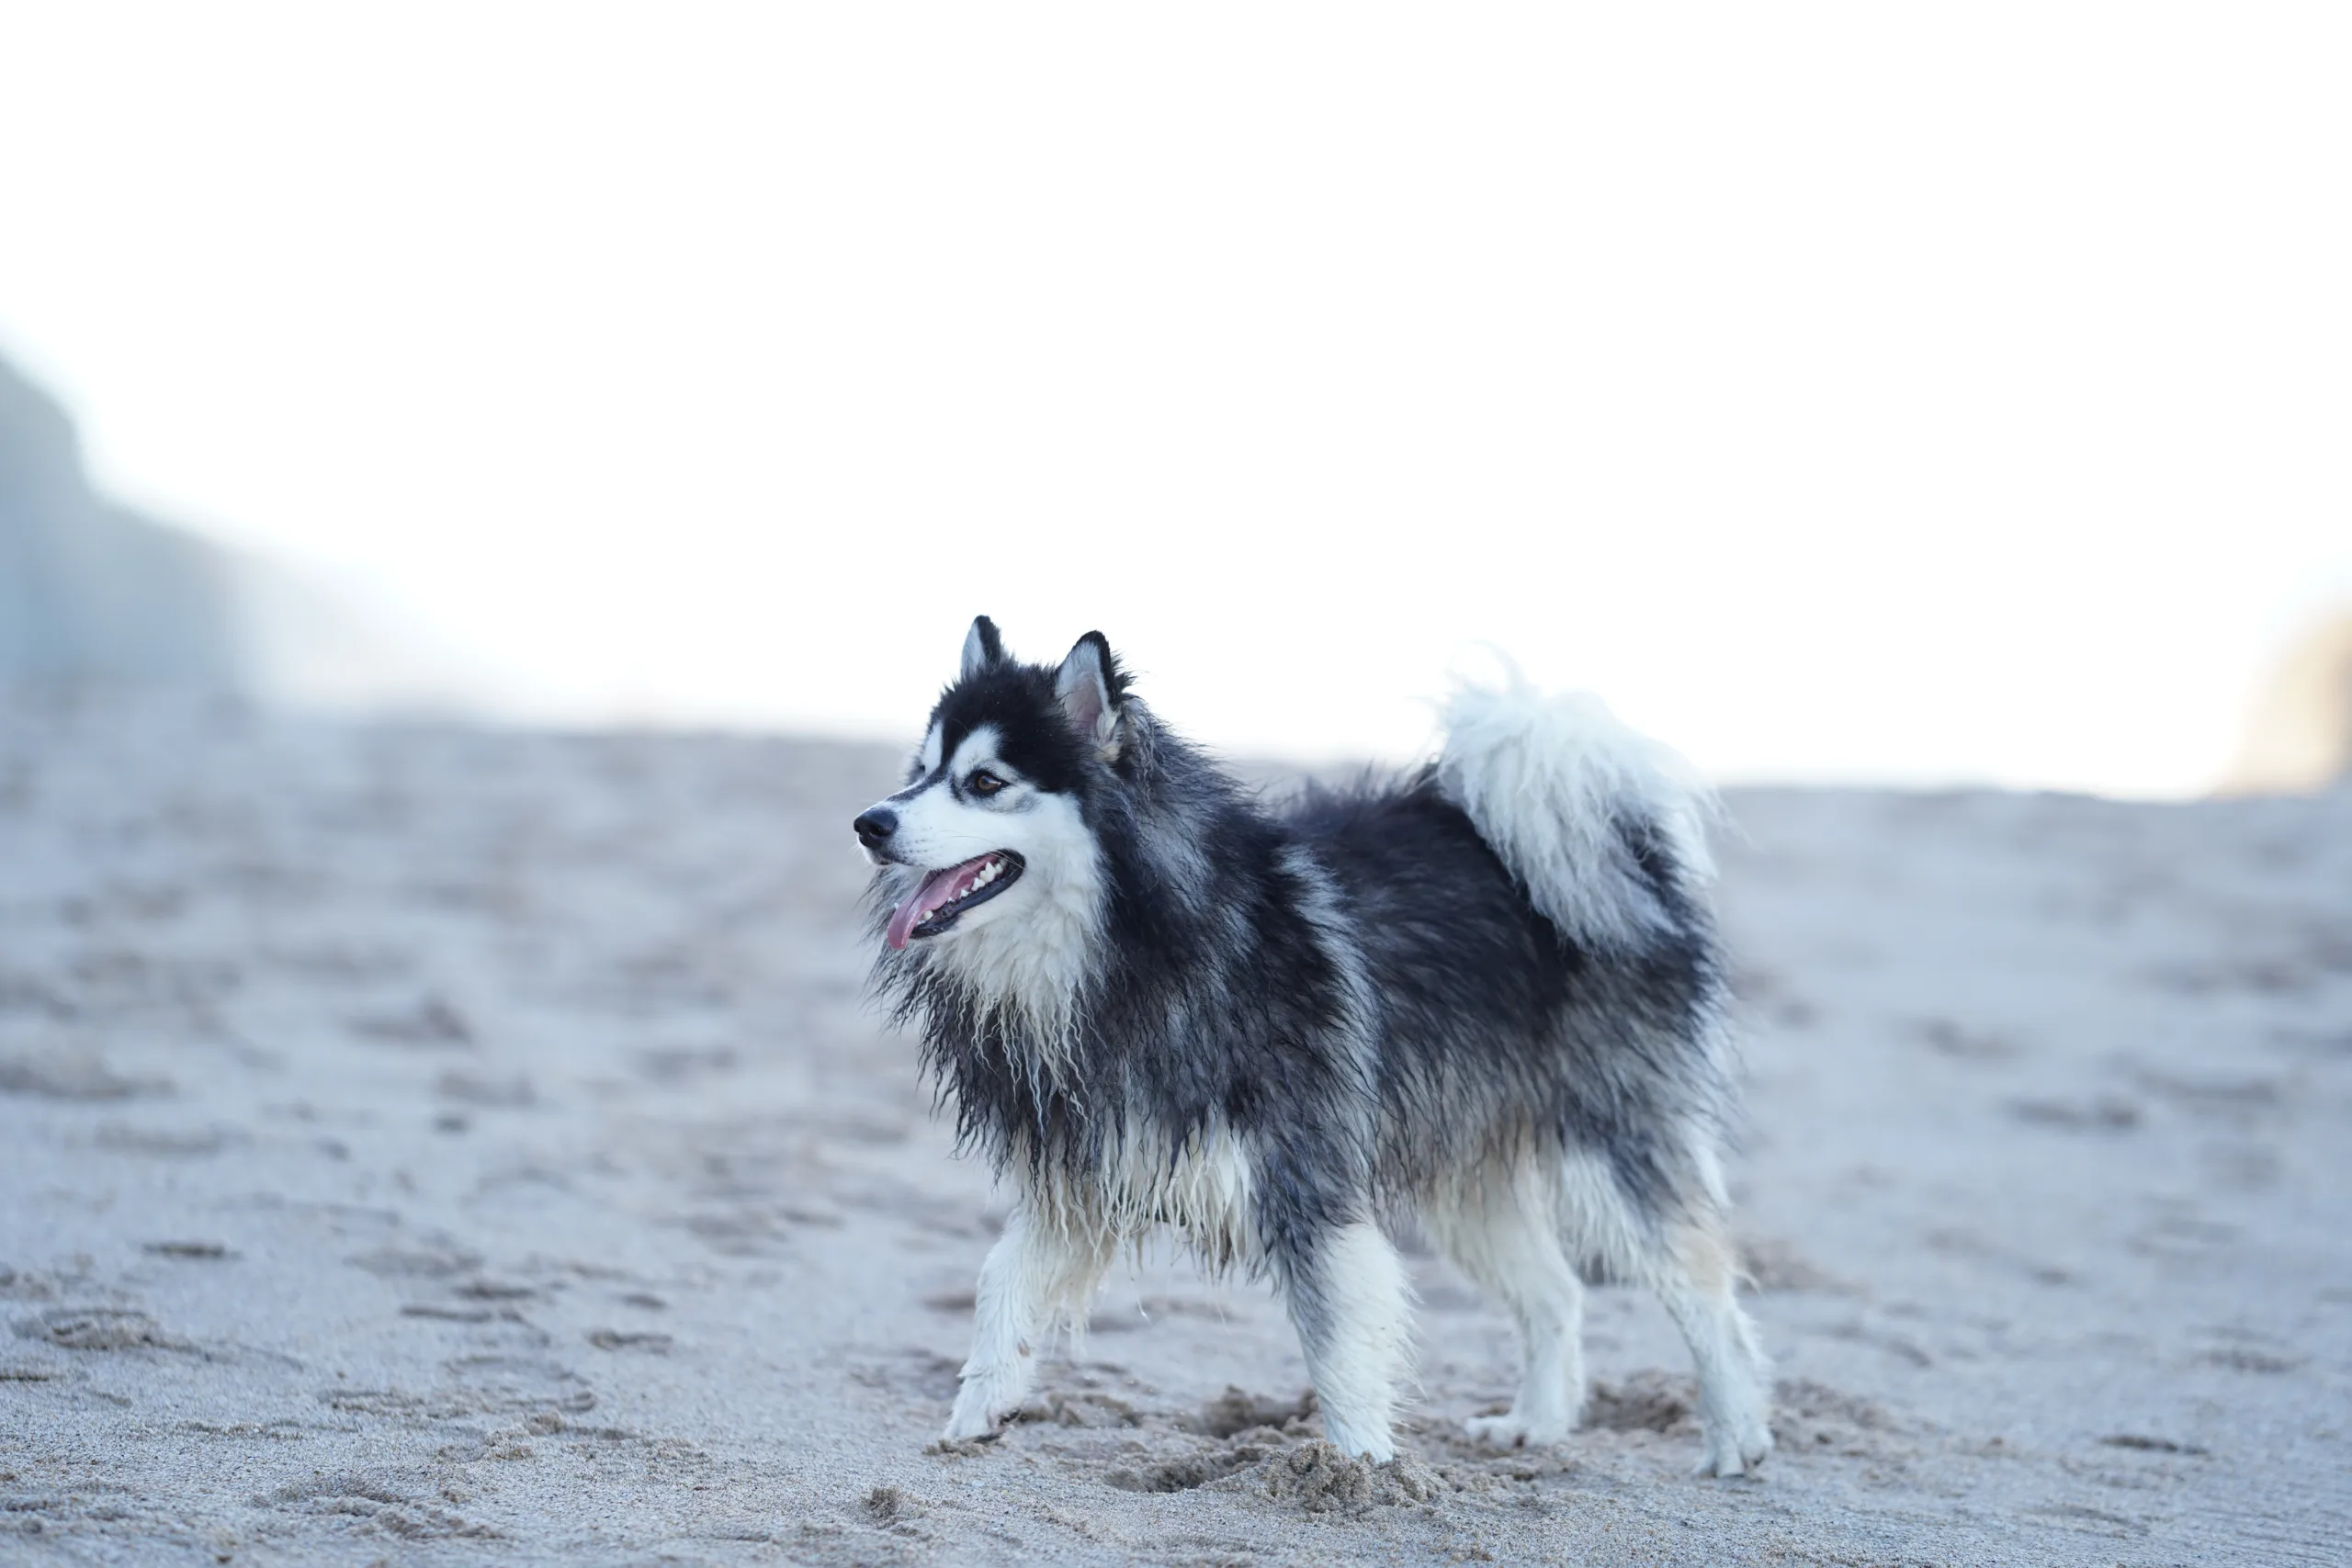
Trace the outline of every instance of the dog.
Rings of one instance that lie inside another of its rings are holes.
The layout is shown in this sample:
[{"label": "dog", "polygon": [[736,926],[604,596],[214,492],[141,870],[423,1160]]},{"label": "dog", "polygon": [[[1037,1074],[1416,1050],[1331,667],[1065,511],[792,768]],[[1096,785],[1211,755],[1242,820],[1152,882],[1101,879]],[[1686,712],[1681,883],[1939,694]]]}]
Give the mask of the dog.
[{"label": "dog", "polygon": [[1264,804],[1145,706],[1101,632],[1087,633],[1056,667],[1017,661],[986,616],[975,620],[900,789],[855,817],[854,830],[872,862],[873,988],[898,1022],[913,1027],[964,1148],[983,1151],[1016,1201],[978,1279],[974,1346],[944,1436],[951,1441],[989,1438],[1023,1402],[1036,1349],[1065,1317],[1078,1323],[1115,1255],[1166,1226],[1210,1269],[1271,1277],[1296,1329],[1330,1443],[1375,1462],[1394,1457],[1393,1421],[1409,1370],[1408,1281],[1391,1238],[1413,1224],[1517,1319],[1524,1373],[1509,1412],[1469,1421],[1471,1438],[1503,1448],[1559,1443],[1577,1424],[1586,1390],[1580,1340],[1584,1279],[1636,1281],[1656,1291],[1695,1358],[1705,1474],[1742,1476],[1769,1453],[1769,1365],[1739,1302],[1721,1158],[1734,1091],[1724,962],[1708,904],[1710,796],[1675,755],[1617,722],[1595,699],[1464,687],[1453,695],[1439,759],[1404,776]]}]

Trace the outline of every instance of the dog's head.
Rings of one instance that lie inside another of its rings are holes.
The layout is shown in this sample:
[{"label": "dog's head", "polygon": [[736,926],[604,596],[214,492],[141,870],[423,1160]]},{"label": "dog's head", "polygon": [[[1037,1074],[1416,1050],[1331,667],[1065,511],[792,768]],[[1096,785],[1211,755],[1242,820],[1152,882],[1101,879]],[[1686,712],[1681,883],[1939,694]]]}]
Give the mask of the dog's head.
[{"label": "dog's head", "polygon": [[1099,874],[1097,848],[1085,818],[1083,800],[1118,759],[1124,738],[1125,682],[1101,632],[1082,637],[1057,667],[1024,664],[1009,656],[992,621],[976,618],[964,645],[960,672],[937,703],[904,788],[859,814],[853,829],[880,874],[880,894],[891,905],[883,937],[892,950],[945,938],[969,939],[989,929],[1043,918],[1064,925],[1094,919]]}]

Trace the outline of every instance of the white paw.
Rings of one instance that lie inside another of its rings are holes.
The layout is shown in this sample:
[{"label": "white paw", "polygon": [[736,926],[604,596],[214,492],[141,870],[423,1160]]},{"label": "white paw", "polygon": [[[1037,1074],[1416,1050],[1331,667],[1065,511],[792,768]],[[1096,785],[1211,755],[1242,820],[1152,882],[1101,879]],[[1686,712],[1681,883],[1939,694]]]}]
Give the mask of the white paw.
[{"label": "white paw", "polygon": [[1326,1425],[1327,1440],[1342,1452],[1374,1464],[1385,1464],[1396,1457],[1393,1438],[1385,1427],[1353,1428],[1343,1425],[1335,1428],[1327,1415]]},{"label": "white paw", "polygon": [[995,1434],[1005,1418],[1018,1408],[1023,1391],[1018,1382],[1012,1378],[967,1373],[965,1377],[943,1436],[947,1441],[968,1441]]},{"label": "white paw", "polygon": [[1529,1416],[1515,1409],[1501,1416],[1473,1417],[1465,1422],[1466,1434],[1474,1440],[1499,1449],[1539,1448],[1565,1441],[1573,1425],[1564,1417]]},{"label": "white paw", "polygon": [[943,1439],[951,1442],[969,1441],[996,1435],[999,1429],[997,1418],[984,1412],[967,1413],[959,1404],[943,1432]]},{"label": "white paw", "polygon": [[1728,1421],[1709,1424],[1705,1432],[1706,1453],[1696,1468],[1697,1475],[1733,1478],[1755,1473],[1773,1449],[1773,1438],[1760,1411],[1744,1412]]}]

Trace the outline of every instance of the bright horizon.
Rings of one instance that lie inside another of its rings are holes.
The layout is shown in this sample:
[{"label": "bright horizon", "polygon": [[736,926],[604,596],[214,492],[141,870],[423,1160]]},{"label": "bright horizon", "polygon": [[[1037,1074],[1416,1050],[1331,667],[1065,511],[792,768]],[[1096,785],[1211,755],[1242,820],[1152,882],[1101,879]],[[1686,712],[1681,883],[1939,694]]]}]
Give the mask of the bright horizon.
[{"label": "bright horizon", "polygon": [[684,6],[637,23],[552,6],[413,6],[368,19],[302,7],[89,5],[16,16],[0,65],[0,350],[69,405],[102,489],[169,519],[361,582],[480,666],[478,701],[526,717],[733,723],[910,739],[978,611],[1036,660],[1101,626],[1177,728],[1227,750],[1305,757],[1411,754],[1451,665],[1492,642],[1546,684],[1589,687],[1726,781],[1994,783],[2176,795],[2215,783],[2257,684],[2294,634],[2352,597],[2352,25],[2332,11],[2001,6],[1934,15],[1860,6],[1600,15],[1193,6],[1162,17],[1074,7],[824,13]]}]

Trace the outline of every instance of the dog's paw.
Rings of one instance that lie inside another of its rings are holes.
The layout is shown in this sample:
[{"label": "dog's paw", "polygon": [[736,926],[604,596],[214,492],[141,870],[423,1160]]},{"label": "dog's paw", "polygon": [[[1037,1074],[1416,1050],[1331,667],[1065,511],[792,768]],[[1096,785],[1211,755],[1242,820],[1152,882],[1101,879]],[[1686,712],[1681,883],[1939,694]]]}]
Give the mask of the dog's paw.
[{"label": "dog's paw", "polygon": [[1710,1426],[1704,1433],[1706,1450],[1694,1471],[1700,1476],[1732,1478],[1755,1474],[1774,1447],[1772,1435],[1760,1414],[1747,1414],[1727,1422]]},{"label": "dog's paw", "polygon": [[1564,1418],[1532,1418],[1514,1410],[1504,1415],[1469,1418],[1464,1425],[1467,1435],[1474,1441],[1502,1450],[1547,1447],[1566,1440],[1572,1425]]},{"label": "dog's paw", "polygon": [[1001,1436],[1002,1419],[1010,1411],[991,1411],[984,1401],[968,1401],[959,1398],[942,1435],[943,1441],[953,1443],[971,1442]]},{"label": "dog's paw", "polygon": [[1018,1408],[1024,1390],[1019,1378],[967,1372],[942,1438],[944,1442],[956,1443],[982,1440],[1001,1435],[1003,1423]]}]

